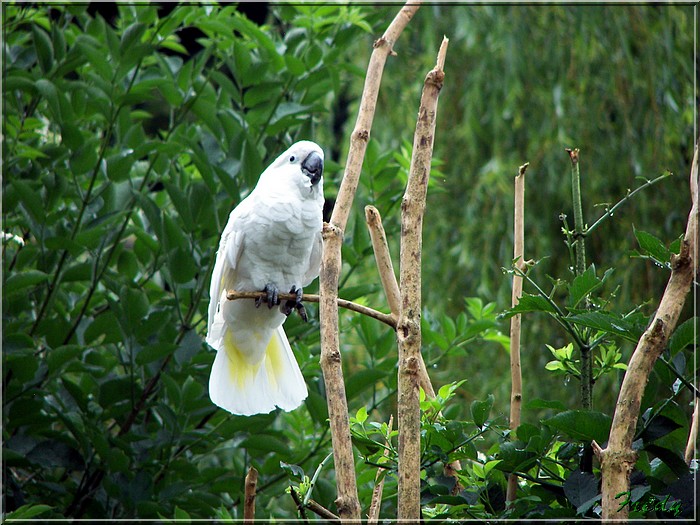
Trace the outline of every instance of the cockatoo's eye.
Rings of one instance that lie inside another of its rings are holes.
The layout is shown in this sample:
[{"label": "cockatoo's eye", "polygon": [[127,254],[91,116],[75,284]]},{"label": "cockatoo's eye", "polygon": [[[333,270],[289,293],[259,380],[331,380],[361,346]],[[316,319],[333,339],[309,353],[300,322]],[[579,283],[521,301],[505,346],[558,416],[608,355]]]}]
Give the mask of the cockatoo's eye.
[{"label": "cockatoo's eye", "polygon": [[297,158],[293,155],[289,157],[289,161],[292,162],[294,162],[296,159]]}]

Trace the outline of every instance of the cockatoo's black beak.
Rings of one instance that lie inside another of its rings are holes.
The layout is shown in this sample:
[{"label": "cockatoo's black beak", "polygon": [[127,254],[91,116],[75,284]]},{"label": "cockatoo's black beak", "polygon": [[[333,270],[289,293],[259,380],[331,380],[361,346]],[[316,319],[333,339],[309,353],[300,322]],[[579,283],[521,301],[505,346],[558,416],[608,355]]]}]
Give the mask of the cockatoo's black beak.
[{"label": "cockatoo's black beak", "polygon": [[310,179],[314,186],[321,178],[323,174],[323,169],[324,165],[322,157],[317,152],[311,152],[301,164],[302,170]]}]

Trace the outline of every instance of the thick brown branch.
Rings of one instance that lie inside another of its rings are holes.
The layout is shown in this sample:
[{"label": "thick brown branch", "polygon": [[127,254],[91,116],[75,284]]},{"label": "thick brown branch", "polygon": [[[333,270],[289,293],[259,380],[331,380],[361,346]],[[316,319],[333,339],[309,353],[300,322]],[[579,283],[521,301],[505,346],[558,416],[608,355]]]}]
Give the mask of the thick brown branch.
[{"label": "thick brown branch", "polygon": [[[340,298],[336,298],[338,306],[376,319],[394,328],[396,327],[396,321],[391,315],[383,313],[369,307]],[[263,299],[267,296],[265,292],[241,292],[230,289],[227,293],[227,300],[250,299]],[[320,303],[320,296],[312,294],[303,294],[303,301],[315,303]],[[286,293],[279,293],[278,297],[280,301],[295,300],[297,295]]]},{"label": "thick brown branch", "polygon": [[643,394],[650,374],[656,361],[664,349],[676,325],[688,293],[697,274],[698,196],[698,147],[696,143],[690,178],[690,188],[692,205],[679,256],[672,256],[672,271],[668,283],[652,321],[640,339],[633,353],[624,376],[614,415],[607,447],[600,454],[602,458],[602,518],[607,521],[628,519],[628,506],[621,508],[616,496],[629,490],[629,477],[638,456],[631,447],[638,419]]},{"label": "thick brown branch", "polygon": [[341,264],[341,250],[344,232],[357,188],[374,115],[384,66],[389,55],[393,53],[394,44],[419,7],[420,1],[405,5],[391,23],[383,35],[375,44],[369,63],[356,123],[352,135],[345,170],[331,218],[330,223],[324,224],[323,235],[324,246],[319,279],[320,284],[321,366],[326,390],[337,487],[336,507],[341,520],[360,521],[361,510],[358,495],[345,389],[340,350],[338,310],[338,287]]},{"label": "thick brown branch", "polygon": [[418,523],[420,519],[420,423],[419,382],[421,353],[421,269],[422,229],[433,148],[438,98],[444,79],[444,72],[440,67],[444,62],[448,40],[444,38],[438,54],[437,66],[427,74],[423,88],[414,137],[412,158],[407,185],[401,207],[402,213],[401,219],[402,227],[400,258],[400,277],[401,305],[397,333],[399,354],[398,393],[398,427],[399,431],[398,448],[399,459],[398,496],[398,519]]}]

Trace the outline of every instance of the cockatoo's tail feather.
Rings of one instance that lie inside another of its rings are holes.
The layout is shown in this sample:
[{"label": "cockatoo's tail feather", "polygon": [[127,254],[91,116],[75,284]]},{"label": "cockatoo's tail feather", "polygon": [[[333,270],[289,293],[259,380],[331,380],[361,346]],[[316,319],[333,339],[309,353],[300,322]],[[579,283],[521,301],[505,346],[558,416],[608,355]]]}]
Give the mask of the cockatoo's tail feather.
[{"label": "cockatoo's tail feather", "polygon": [[260,413],[267,413],[278,407],[288,411],[298,407],[307,396],[307,389],[302,375],[281,325],[271,336],[262,359],[256,362],[252,361],[237,346],[230,332],[225,333],[223,340],[223,349],[218,350],[212,370],[209,385],[211,399],[215,404],[228,411],[236,414],[249,415]]}]

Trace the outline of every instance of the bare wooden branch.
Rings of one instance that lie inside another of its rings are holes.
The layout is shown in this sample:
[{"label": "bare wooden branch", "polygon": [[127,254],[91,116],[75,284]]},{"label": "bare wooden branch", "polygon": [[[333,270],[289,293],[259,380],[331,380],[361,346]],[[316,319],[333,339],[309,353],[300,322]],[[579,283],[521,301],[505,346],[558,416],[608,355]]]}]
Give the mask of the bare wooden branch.
[{"label": "bare wooden branch", "polygon": [[324,247],[321,264],[320,278],[321,367],[326,391],[337,487],[336,505],[341,520],[360,520],[361,510],[358,496],[347,404],[340,352],[338,308],[338,288],[341,265],[341,250],[344,232],[357,188],[373,119],[384,66],[389,55],[393,53],[393,45],[420,6],[420,2],[412,2],[403,7],[391,23],[382,37],[375,42],[369,63],[356,123],[352,134],[344,173],[330,222],[323,226]]},{"label": "bare wooden branch", "polygon": [[250,467],[245,478],[244,493],[244,507],[243,511],[244,519],[244,523],[250,524],[254,523],[255,513],[255,508],[256,488],[258,476],[258,472],[254,467]]},{"label": "bare wooden branch", "polygon": [[306,508],[307,508],[319,516],[332,521],[340,521],[340,518],[329,510],[324,507],[314,500],[310,499],[306,504]]},{"label": "bare wooden branch", "polygon": [[[512,387],[511,392],[510,425],[511,432],[515,432],[520,424],[522,401],[522,379],[520,353],[521,315],[517,314],[511,317],[510,334],[510,362]],[[514,204],[514,262],[521,271],[525,271],[524,252],[524,181],[528,163],[526,163],[520,167],[515,179]],[[522,275],[516,272],[513,274],[512,297],[512,306],[516,307],[522,295],[523,281]],[[506,499],[507,503],[511,503],[515,500],[517,488],[517,474],[511,473],[508,478],[508,482]]]},{"label": "bare wooden branch", "polygon": [[398,520],[420,521],[420,421],[419,386],[421,339],[421,269],[422,229],[433,148],[438,97],[444,81],[444,70],[439,67],[444,61],[448,41],[445,37],[440,48],[436,67],[427,74],[423,88],[414,137],[412,158],[407,185],[401,206],[402,222],[400,274],[401,306],[397,330],[399,355],[398,392],[398,424],[399,434],[398,447],[399,461],[398,484]]},{"label": "bare wooden branch", "polygon": [[[380,312],[370,307],[336,297],[338,306],[376,319],[394,328],[396,327],[396,320],[392,315]],[[266,293],[262,291],[256,292],[245,292],[233,290],[227,291],[227,299],[229,300],[266,298]],[[303,301],[315,303],[320,303],[320,296],[313,294],[303,294]],[[280,301],[295,300],[297,295],[286,293],[279,293],[278,297]]]},{"label": "bare wooden branch", "polygon": [[664,349],[676,325],[688,293],[697,274],[698,264],[697,256],[698,214],[698,145],[696,145],[690,176],[690,188],[692,204],[680,253],[671,260],[672,272],[661,300],[651,323],[640,339],[633,353],[624,376],[613,419],[607,447],[601,452],[602,486],[602,517],[604,521],[628,520],[629,506],[620,507],[617,495],[629,491],[629,477],[638,456],[631,446],[639,415],[642,397],[650,374],[656,361]]},{"label": "bare wooden branch", "polygon": [[[370,505],[368,512],[368,525],[370,525],[378,523],[381,506],[382,497],[384,482],[386,474],[382,469],[378,469],[375,479],[375,484]],[[393,423],[393,414],[389,420],[387,428],[387,436],[386,434],[387,445],[389,445],[390,436],[392,431]],[[389,448],[385,448],[383,454],[383,458],[388,457],[390,450]]]},{"label": "bare wooden branch", "polygon": [[400,293],[394,270],[386,236],[383,226],[380,213],[374,206],[369,205],[365,207],[365,213],[366,221],[370,235],[378,271],[388,304],[393,315],[397,318],[400,308]]},{"label": "bare wooden branch", "polygon": [[686,464],[690,465],[692,460],[693,460],[696,447],[696,443],[698,431],[699,406],[697,396],[694,399],[694,407],[689,434],[684,457]]}]

